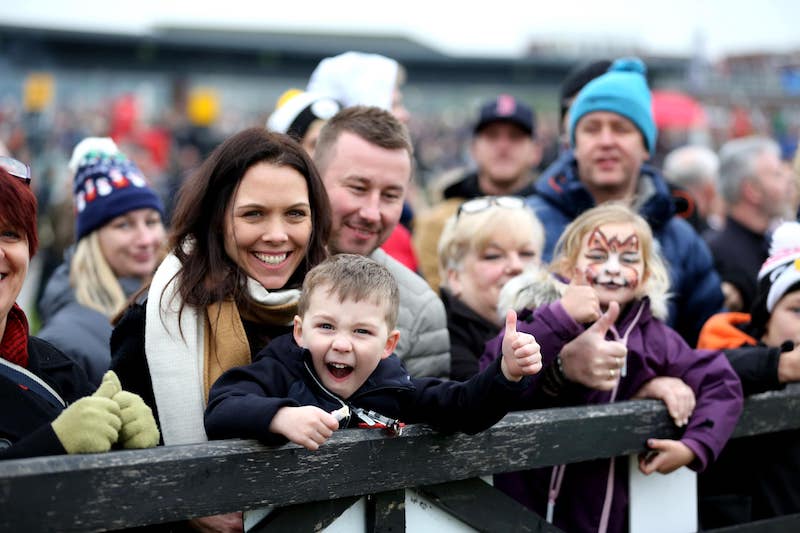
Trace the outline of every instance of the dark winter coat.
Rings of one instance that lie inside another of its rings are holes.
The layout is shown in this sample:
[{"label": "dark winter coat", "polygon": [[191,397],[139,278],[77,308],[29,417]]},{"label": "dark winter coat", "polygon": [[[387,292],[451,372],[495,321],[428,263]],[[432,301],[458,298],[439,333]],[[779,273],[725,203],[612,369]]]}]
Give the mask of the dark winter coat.
[{"label": "dark winter coat", "polygon": [[[728,443],[718,459],[698,478],[699,508],[700,522],[703,529],[718,528],[800,512],[800,430],[790,430],[736,439]],[[778,366],[782,352],[795,348],[790,341],[779,347],[769,347],[760,342],[749,346],[748,323],[735,320],[732,312],[714,316],[716,324],[713,337],[706,335],[706,327],[700,337],[707,345],[714,341],[721,346],[730,346],[739,343],[741,347],[724,349],[724,353],[741,380],[746,395],[785,388],[778,378]],[[728,319],[727,337],[721,323]]]},{"label": "dark winter coat", "polygon": [[465,381],[480,371],[479,358],[483,352],[485,343],[497,335],[501,327],[488,321],[476,313],[459,299],[455,297],[445,288],[440,288],[440,295],[447,313],[447,322],[451,345],[451,369],[450,378],[459,381]]},{"label": "dark winter coat", "polygon": [[[0,459],[22,458],[62,454],[66,453],[52,428],[51,423],[66,407],[58,402],[49,402],[29,388],[22,387],[18,381],[0,375],[0,450]],[[29,357],[27,370],[48,384],[61,398],[68,405],[76,400],[93,392],[94,388],[89,382],[83,369],[72,360],[47,342],[30,336],[28,342],[28,353]]]},{"label": "dark winter coat", "polygon": [[[138,394],[152,410],[157,423],[160,421],[145,351],[146,300],[131,305],[114,328],[110,341],[112,358],[111,367],[118,376],[124,390]],[[291,331],[291,326],[274,326],[260,325],[243,319],[243,325],[250,345],[251,353],[257,353],[273,338]]]},{"label": "dark winter coat", "polygon": [[721,279],[734,285],[738,290],[742,299],[742,309],[746,312],[750,310],[758,288],[757,279],[759,270],[768,257],[770,238],[766,233],[755,233],[732,218],[727,216],[724,229],[713,231],[708,231],[703,236],[708,244],[713,257],[715,268],[719,274]]},{"label": "dark winter coat", "polygon": [[[480,189],[478,175],[476,171],[470,171],[465,174],[463,178],[445,188],[442,194],[444,199],[458,198],[467,200],[487,195]],[[535,193],[535,187],[533,183],[529,183],[519,190],[514,192],[514,196],[528,196]]]},{"label": "dark winter coat", "polygon": [[[499,361],[469,381],[463,383],[432,378],[411,378],[400,359],[393,355],[381,361],[366,382],[346,400],[325,389],[314,370],[310,352],[298,346],[290,334],[274,339],[252,364],[232,369],[223,374],[211,388],[205,419],[206,432],[211,439],[236,438],[254,438],[270,444],[285,443],[286,439],[269,431],[270,422],[280,408],[313,405],[329,412],[347,405],[373,411],[405,423],[426,423],[444,431],[480,432],[499,421],[524,389],[526,380],[516,383],[507,381],[500,370]],[[357,419],[352,416],[340,423],[343,428],[357,425]]]}]

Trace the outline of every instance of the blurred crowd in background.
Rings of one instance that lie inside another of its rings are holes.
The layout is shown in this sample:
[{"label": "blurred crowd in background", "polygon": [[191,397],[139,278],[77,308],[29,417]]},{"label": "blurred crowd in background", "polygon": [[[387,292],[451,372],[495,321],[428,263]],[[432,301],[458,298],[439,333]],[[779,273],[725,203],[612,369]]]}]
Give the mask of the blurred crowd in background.
[{"label": "blurred crowd in background", "polygon": [[[46,276],[61,261],[65,249],[73,242],[71,183],[67,162],[74,146],[86,136],[110,136],[131,157],[164,199],[168,217],[178,184],[224,138],[247,127],[264,125],[282,92],[296,84],[297,73],[288,73],[285,78],[270,78],[268,82],[250,72],[221,76],[153,75],[122,70],[106,61],[101,66],[48,70],[37,65],[25,70],[16,65],[0,64],[13,75],[0,84],[0,151],[31,164],[34,188],[40,203],[41,275]],[[506,88],[500,84],[468,85],[444,74],[433,90],[429,83],[415,83],[413,67],[408,69],[404,103],[410,114],[408,125],[415,146],[417,191],[409,198],[412,208],[423,207],[436,198],[429,187],[447,172],[472,166],[469,149],[476,112],[482,102],[506,91],[532,106],[536,113],[536,137],[544,152],[538,170],[544,170],[559,154],[558,82],[523,89],[520,84]],[[800,129],[800,98],[792,95],[790,83],[782,96],[758,99],[751,90],[747,99],[734,96],[745,92],[735,77],[730,78],[730,90],[692,94],[692,68],[687,68],[683,79],[673,74],[662,88],[656,79],[652,81],[655,119],[659,129],[658,144],[653,161],[659,167],[668,151],[686,144],[700,144],[716,150],[728,139],[756,134],[774,138],[781,146],[783,161],[792,161]],[[591,58],[575,58],[575,66]]]}]

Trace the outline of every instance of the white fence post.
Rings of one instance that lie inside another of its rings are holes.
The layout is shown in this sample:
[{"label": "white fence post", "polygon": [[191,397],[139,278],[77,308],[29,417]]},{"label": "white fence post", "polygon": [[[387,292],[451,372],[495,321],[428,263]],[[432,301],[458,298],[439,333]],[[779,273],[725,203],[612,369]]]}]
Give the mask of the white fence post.
[{"label": "white fence post", "polygon": [[629,460],[629,533],[689,533],[698,531],[697,506],[697,474],[688,468],[683,467],[668,475],[656,473],[646,476],[638,470],[638,455],[630,455]]}]

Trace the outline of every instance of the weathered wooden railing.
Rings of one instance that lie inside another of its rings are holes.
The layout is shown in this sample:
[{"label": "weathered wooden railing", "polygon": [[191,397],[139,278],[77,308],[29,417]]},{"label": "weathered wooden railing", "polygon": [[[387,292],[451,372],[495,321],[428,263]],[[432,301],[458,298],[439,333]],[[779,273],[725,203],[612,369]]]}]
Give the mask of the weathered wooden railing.
[{"label": "weathered wooden railing", "polygon": [[[273,506],[287,508],[271,514],[269,531],[302,531],[323,528],[364,495],[370,495],[364,504],[368,531],[402,531],[407,525],[403,509],[404,489],[413,488],[429,502],[479,531],[545,531],[553,528],[476,478],[502,472],[642,452],[647,437],[670,438],[677,433],[660,401],[634,401],[609,405],[511,413],[494,427],[477,435],[442,435],[424,426],[410,426],[401,437],[387,437],[374,430],[339,431],[315,453],[293,445],[271,448],[252,441],[229,441],[83,456],[62,456],[0,462],[0,531],[77,531],[113,529],[180,520],[190,517]],[[800,385],[792,385],[783,390],[749,398],[734,437],[739,437],[800,427]],[[774,523],[800,530],[800,518],[790,517]]]}]

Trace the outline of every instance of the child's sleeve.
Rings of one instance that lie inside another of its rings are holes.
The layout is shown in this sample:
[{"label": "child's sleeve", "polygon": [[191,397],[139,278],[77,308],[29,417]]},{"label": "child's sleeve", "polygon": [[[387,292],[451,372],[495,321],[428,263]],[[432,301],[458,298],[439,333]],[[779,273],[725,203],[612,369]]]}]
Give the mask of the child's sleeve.
[{"label": "child's sleeve", "polygon": [[730,364],[741,380],[743,391],[746,396],[772,390],[780,390],[785,386],[780,382],[778,376],[779,363],[784,346],[777,347],[760,346],[743,346],[739,348],[723,350]]},{"label": "child's sleeve", "polygon": [[743,397],[741,383],[724,354],[720,351],[694,350],[688,347],[675,331],[670,330],[671,335],[680,340],[669,360],[668,375],[679,377],[694,390],[696,397],[696,406],[681,441],[695,453],[697,459],[688,466],[697,471],[703,471],[709,463],[716,459],[733,432],[743,407]]},{"label": "child's sleeve", "polygon": [[[585,331],[585,327],[577,323],[566,311],[559,300],[537,308],[532,314],[517,323],[518,331],[532,334],[540,346],[543,367],[540,372],[525,379],[528,386],[516,404],[514,410],[542,408],[573,404],[575,400],[573,387],[565,386],[571,384],[562,382],[557,393],[553,391],[554,375],[562,376],[555,367],[557,357],[565,345]],[[480,369],[486,369],[494,362],[499,362],[502,356],[503,329],[498,336],[486,343],[484,352],[480,359]]]},{"label": "child's sleeve", "polygon": [[[572,340],[584,331],[584,327],[576,322],[566,311],[559,300],[550,304],[537,308],[533,313],[517,323],[518,331],[533,335],[540,346],[543,366],[547,365],[553,362],[565,344]],[[505,330],[501,329],[499,335],[485,344],[484,351],[480,358],[480,369],[485,369],[494,361],[502,358],[502,344]]]},{"label": "child's sleeve", "polygon": [[486,369],[464,382],[449,381],[432,378],[412,378],[415,390],[406,398],[401,410],[401,418],[408,423],[427,423],[442,431],[453,432],[458,431],[473,434],[491,427],[513,408],[526,388],[529,377],[524,378],[518,382],[513,382],[506,379],[501,370],[499,359],[491,363]]},{"label": "child's sleeve", "polygon": [[298,402],[287,397],[288,387],[286,372],[276,360],[269,358],[263,358],[255,363],[229,370],[222,375],[211,388],[204,419],[206,432],[210,439],[242,438],[249,439],[256,439],[269,444],[280,444],[286,442],[285,438],[269,431],[270,422],[280,408],[288,406],[299,406]]}]

